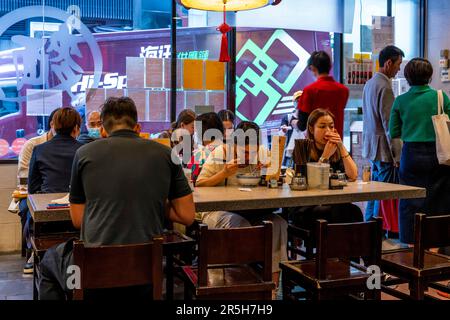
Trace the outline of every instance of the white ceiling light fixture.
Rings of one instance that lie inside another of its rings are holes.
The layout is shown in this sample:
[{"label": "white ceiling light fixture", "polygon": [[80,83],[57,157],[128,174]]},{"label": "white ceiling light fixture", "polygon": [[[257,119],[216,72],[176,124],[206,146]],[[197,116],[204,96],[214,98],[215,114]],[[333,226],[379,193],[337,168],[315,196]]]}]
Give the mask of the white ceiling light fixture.
[{"label": "white ceiling light fixture", "polygon": [[275,5],[279,4],[282,0],[177,0],[179,3],[188,9],[195,9],[209,11],[224,11],[224,5],[226,5],[225,11],[239,11],[256,9],[264,7],[270,5]]}]

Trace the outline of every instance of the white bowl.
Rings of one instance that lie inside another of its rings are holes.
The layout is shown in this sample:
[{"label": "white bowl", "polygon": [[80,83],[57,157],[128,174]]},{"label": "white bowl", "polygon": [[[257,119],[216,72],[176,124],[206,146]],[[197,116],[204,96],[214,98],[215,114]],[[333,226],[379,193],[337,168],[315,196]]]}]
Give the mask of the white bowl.
[{"label": "white bowl", "polygon": [[238,183],[242,186],[250,186],[254,187],[258,185],[260,181],[261,177],[257,175],[239,174],[237,176]]}]

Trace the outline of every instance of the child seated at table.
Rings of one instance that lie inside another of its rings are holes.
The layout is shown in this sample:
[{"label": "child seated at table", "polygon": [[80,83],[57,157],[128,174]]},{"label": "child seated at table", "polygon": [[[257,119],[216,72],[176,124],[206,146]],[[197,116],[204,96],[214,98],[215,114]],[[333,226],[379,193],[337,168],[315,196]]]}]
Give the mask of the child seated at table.
[{"label": "child seated at table", "polygon": [[[261,168],[268,163],[268,151],[259,143],[259,129],[258,125],[252,122],[243,121],[238,125],[234,134],[234,144],[226,144],[216,147],[209,156],[202,169],[196,183],[196,187],[233,186],[238,186],[237,174],[260,173]],[[273,255],[272,265],[273,279],[277,286],[279,281],[279,262],[287,259],[287,224],[285,220],[272,212],[276,209],[261,209],[259,210],[245,210],[233,212],[219,211],[201,213],[202,222],[206,224],[211,228],[230,228],[247,227],[260,224],[264,220],[272,221],[273,225],[273,243],[272,247]],[[241,133],[244,138],[242,145],[238,145]],[[254,139],[250,139],[253,135]]]},{"label": "child seated at table", "polygon": [[[358,174],[357,166],[343,144],[341,138],[334,127],[335,119],[332,113],[323,109],[316,109],[310,114],[307,124],[307,139],[300,139],[295,141],[295,146],[293,155],[295,165],[302,166],[309,162],[329,163],[331,169],[345,173],[349,181],[356,181]],[[321,219],[327,220],[330,223],[346,223],[363,221],[363,216],[360,208],[352,203],[343,204],[301,207],[288,209],[289,217],[293,224],[304,229],[310,230],[314,230],[316,220]]]}]

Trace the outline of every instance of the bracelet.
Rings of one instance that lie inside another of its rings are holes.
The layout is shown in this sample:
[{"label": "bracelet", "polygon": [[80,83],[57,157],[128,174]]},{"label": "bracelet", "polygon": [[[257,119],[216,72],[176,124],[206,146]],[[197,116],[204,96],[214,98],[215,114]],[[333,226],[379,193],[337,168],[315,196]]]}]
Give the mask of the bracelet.
[{"label": "bracelet", "polygon": [[341,157],[342,159],[346,159],[346,158],[350,157],[350,155],[348,152],[347,155]]}]

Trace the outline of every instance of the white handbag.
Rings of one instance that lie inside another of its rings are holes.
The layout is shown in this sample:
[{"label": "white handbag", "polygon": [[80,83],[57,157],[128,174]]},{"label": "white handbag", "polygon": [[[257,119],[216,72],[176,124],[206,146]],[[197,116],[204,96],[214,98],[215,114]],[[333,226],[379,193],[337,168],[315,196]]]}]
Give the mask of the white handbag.
[{"label": "white handbag", "polygon": [[432,117],[432,119],[436,136],[436,151],[439,164],[444,165],[450,165],[450,130],[449,126],[450,122],[449,116],[444,112],[444,99],[442,90],[438,90],[438,114]]},{"label": "white handbag", "polygon": [[8,208],[8,211],[15,214],[18,214],[19,210],[19,201],[17,201],[14,199],[12,199],[10,204]]}]

